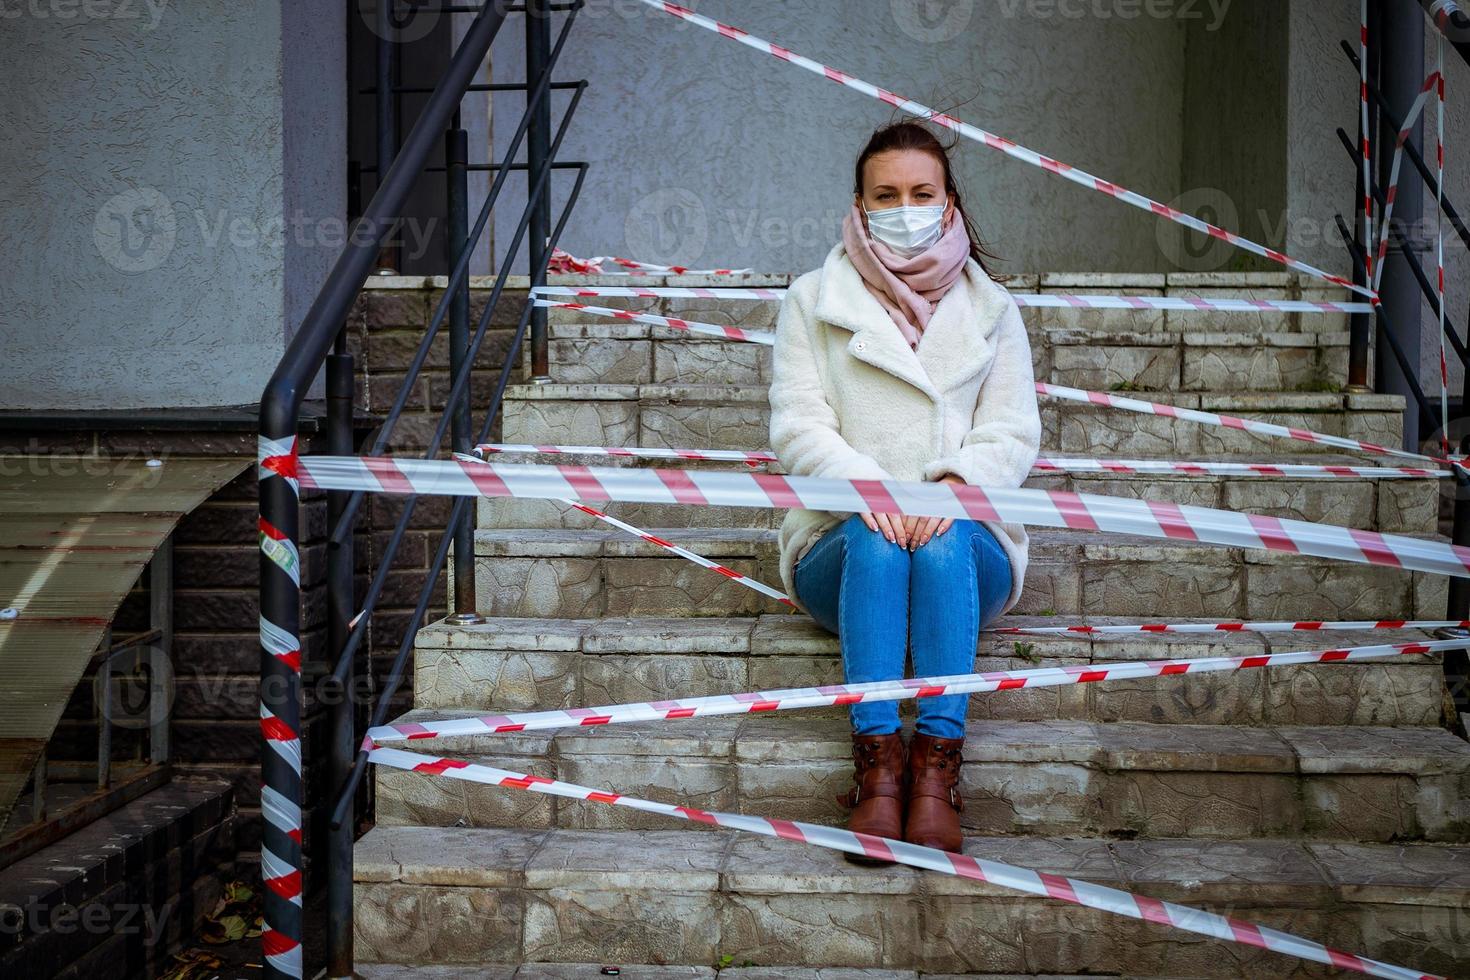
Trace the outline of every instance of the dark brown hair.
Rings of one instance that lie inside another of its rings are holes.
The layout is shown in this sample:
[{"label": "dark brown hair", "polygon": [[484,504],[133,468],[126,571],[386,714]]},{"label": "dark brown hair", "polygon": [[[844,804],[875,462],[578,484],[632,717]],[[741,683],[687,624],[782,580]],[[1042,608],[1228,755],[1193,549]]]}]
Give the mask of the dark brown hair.
[{"label": "dark brown hair", "polygon": [[975,224],[965,210],[950,164],[949,150],[926,125],[916,121],[905,120],[892,123],[875,130],[856,160],[854,175],[854,194],[862,198],[864,167],[869,158],[879,153],[892,151],[917,150],[930,154],[940,162],[944,175],[945,190],[952,200],[958,216],[964,224],[970,243],[970,254],[992,280],[1003,283],[1009,277],[998,275],[990,269],[987,260],[998,261],[998,257],[990,251],[984,243]]}]

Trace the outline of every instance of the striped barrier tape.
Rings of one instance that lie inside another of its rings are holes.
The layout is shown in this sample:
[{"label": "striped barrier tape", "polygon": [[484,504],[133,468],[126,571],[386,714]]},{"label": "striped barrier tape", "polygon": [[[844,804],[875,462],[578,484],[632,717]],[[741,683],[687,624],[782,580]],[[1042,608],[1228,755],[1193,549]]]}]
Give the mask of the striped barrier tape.
[{"label": "striped barrier tape", "polygon": [[[573,255],[556,246],[548,267],[548,273],[614,275],[735,275],[752,273],[753,269],[691,269],[687,267],[662,265],[614,256],[598,256],[584,259]],[[606,272],[600,267],[609,262],[631,271],[623,272]]]},{"label": "striped barrier tape", "polygon": [[363,748],[431,738],[476,736],[619,724],[662,722],[684,719],[845,706],[856,704],[955,695],[988,694],[1013,690],[1144,679],[1189,674],[1229,672],[1268,667],[1383,659],[1470,648],[1470,637],[1271,654],[1076,665],[727,694],[651,702],[632,703],[396,723],[368,729]]},{"label": "striped barrier tape", "polygon": [[771,451],[666,449],[654,447],[597,447],[593,446],[486,443],[475,446],[475,453],[482,455],[511,454],[567,454],[641,458],[678,459],[701,461],[741,462],[753,466],[778,461]]},{"label": "striped barrier tape", "polygon": [[947,482],[852,480],[763,474],[653,468],[562,466],[380,457],[306,456],[298,464],[303,487],[389,493],[616,501],[771,509],[801,508],[833,512],[868,512],[940,517],[1065,528],[1279,552],[1470,578],[1470,548],[1380,532],[1155,501],[1023,488],[990,488]]},{"label": "striped barrier tape", "polygon": [[1436,142],[1437,177],[1436,188],[1436,245],[1439,346],[1441,428],[1440,433],[1442,451],[1447,455],[1451,450],[1449,439],[1448,374],[1446,355],[1446,323],[1443,220],[1444,216],[1444,172],[1445,150],[1444,143],[1445,77],[1444,52],[1445,38],[1441,32],[1436,39],[1437,119]]},{"label": "striped barrier tape", "polygon": [[[1372,313],[1373,306],[1367,303],[1225,298],[1109,295],[1043,294],[1009,292],[1019,308],[1052,308],[1237,312],[1320,313]],[[787,290],[780,288],[692,287],[537,286],[530,291],[536,296],[647,298],[695,298],[753,300],[779,300]],[[566,303],[568,308],[586,308]]]},{"label": "striped barrier tape", "polygon": [[729,340],[774,346],[775,334],[767,331],[751,331],[736,327],[684,320],[680,318],[566,302],[557,302],[535,299],[532,304],[538,307],[571,309],[597,316],[607,317],[671,328],[698,334],[715,336]]},{"label": "striped barrier tape", "polygon": [[[618,519],[604,512],[573,500],[563,499],[561,502],[638,538],[706,569],[716,572],[745,587],[774,599],[787,606],[796,608],[796,604],[783,592],[735,570],[673,543],[646,530]],[[468,464],[484,464],[484,460],[479,457],[461,453],[453,453],[455,459]]]},{"label": "striped barrier tape", "polygon": [[1017,634],[1058,635],[1196,633],[1229,632],[1261,632],[1405,630],[1470,629],[1470,620],[1455,621],[1443,620],[1367,620],[1361,621],[1278,621],[1256,622],[1244,621],[1201,623],[1102,624],[1096,625],[1081,624],[1056,626],[990,627],[983,631],[1002,635]]},{"label": "striped barrier tape", "polygon": [[[260,852],[262,882],[264,886],[261,946],[268,976],[299,977],[303,976],[303,825],[301,807],[304,789],[301,745],[300,690],[302,666],[300,628],[300,558],[296,546],[300,491],[297,438],[274,439],[258,435],[257,473],[261,503],[258,522],[261,580],[264,585],[279,577],[276,589],[263,590],[259,621],[259,641],[263,654],[262,683],[273,682],[286,696],[275,702],[279,714],[260,702],[259,722],[264,744],[261,760],[261,808],[263,824]],[[265,515],[277,515],[273,523]]]},{"label": "striped barrier tape", "polygon": [[[1217,475],[1272,478],[1341,479],[1439,479],[1451,476],[1448,471],[1428,468],[1243,462],[1092,459],[1057,457],[1038,457],[1032,471],[1038,473],[1074,473]],[[475,446],[475,452],[481,455],[569,455],[672,459],[699,461],[740,462],[752,466],[779,462],[771,451],[668,449],[649,447],[610,447],[488,443]]]},{"label": "striped barrier tape", "polygon": [[907,113],[930,121],[1028,164],[1058,175],[1087,188],[1167,219],[1195,231],[1226,242],[1297,271],[1371,297],[1371,290],[1181,211],[1034,151],[1015,142],[993,134],[924,105],[805,57],[737,28],[705,17],[667,0],[641,0],[645,5],[691,23],[874,98]]},{"label": "striped barrier tape", "polygon": [[[638,527],[620,520],[592,507],[568,499],[562,502],[673,554],[686,559],[701,567],[720,573],[735,582],[789,606],[796,606],[785,593]],[[725,460],[735,459],[753,465],[759,462],[774,461],[774,455],[740,451],[725,451],[721,454]],[[554,453],[589,448],[596,452],[596,447],[524,447],[509,447],[511,452],[521,451],[537,454],[547,451]],[[678,458],[691,459],[713,459],[710,455],[665,450],[659,455],[678,452]],[[483,457],[459,453],[455,453],[453,458],[468,463],[484,463]],[[502,452],[506,450],[491,443],[477,447],[477,452]],[[633,451],[625,450],[620,452],[608,449],[606,455],[633,455]],[[1246,464],[1266,469],[1265,464]],[[1123,472],[1119,469],[1110,469],[1105,472]],[[1168,464],[1174,466],[1187,466],[1192,464]],[[1108,461],[1077,461],[1087,463]],[[709,453],[722,452],[715,449]],[[1258,476],[1266,474],[1252,472]]]},{"label": "striped barrier tape", "polygon": [[1393,211],[1403,158],[1405,145],[1413,133],[1413,129],[1430,96],[1438,87],[1441,76],[1439,72],[1434,72],[1427,77],[1421,90],[1405,116],[1400,130],[1397,135],[1388,184],[1385,190],[1385,205],[1383,213],[1378,222],[1379,232],[1373,287],[1375,296],[1380,285],[1389,244]]},{"label": "striped barrier tape", "polygon": [[1173,418],[1218,427],[1232,428],[1257,434],[1308,442],[1377,455],[1455,466],[1464,464],[1453,458],[1431,456],[1299,428],[1124,397],[1108,393],[1090,391],[1036,381],[1035,387],[1038,394],[1144,414]]},{"label": "striped barrier tape", "polygon": [[1373,242],[1373,201],[1371,163],[1372,158],[1368,79],[1368,0],[1360,0],[1360,34],[1359,55],[1360,77],[1360,136],[1362,195],[1362,237],[1365,260],[1365,281],[1371,284],[1375,281],[1371,243]]},{"label": "striped barrier tape", "polygon": [[561,797],[626,807],[648,813],[850,853],[986,883],[1014,891],[1171,927],[1229,942],[1240,943],[1331,966],[1395,980],[1437,980],[1431,975],[1334,949],[1310,940],[1246,921],[1085,881],[979,858],[815,824],[706,810],[646,800],[540,776],[523,774],[482,764],[381,747],[369,753],[370,762],[402,770]]},{"label": "striped barrier tape", "polygon": [[[1233,428],[1257,434],[1334,446],[1354,451],[1452,466],[1459,465],[1453,457],[1438,457],[1391,448],[1359,440],[1270,423],[1118,396],[1110,393],[1096,392],[1036,381],[1035,387],[1038,394],[1141,413],[1170,417],[1218,427]],[[537,305],[566,306],[590,313],[723,337],[730,340],[774,345],[774,334],[628,311],[568,304],[558,304],[537,300]]]},{"label": "striped barrier tape", "polygon": [[740,573],[724,565],[707,558],[589,506],[564,498],[563,502],[593,517],[705,568],[718,573],[744,586],[789,606],[795,605],[786,594],[763,583]]}]

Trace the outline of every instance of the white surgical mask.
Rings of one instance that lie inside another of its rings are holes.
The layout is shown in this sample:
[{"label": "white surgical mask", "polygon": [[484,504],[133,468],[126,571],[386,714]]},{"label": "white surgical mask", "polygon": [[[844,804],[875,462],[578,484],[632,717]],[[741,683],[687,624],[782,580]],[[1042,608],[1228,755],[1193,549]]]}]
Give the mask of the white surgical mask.
[{"label": "white surgical mask", "polygon": [[931,206],[904,206],[875,211],[863,210],[867,217],[869,231],[873,238],[882,242],[904,258],[911,258],[936,243],[942,235],[942,223],[946,205]]}]

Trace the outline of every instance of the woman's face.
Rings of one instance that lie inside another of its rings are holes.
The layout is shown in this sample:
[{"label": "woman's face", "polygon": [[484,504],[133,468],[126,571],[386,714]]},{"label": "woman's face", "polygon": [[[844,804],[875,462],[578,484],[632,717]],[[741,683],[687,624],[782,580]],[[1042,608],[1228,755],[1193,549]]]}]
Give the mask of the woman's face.
[{"label": "woman's face", "polygon": [[863,194],[855,200],[866,211],[878,211],[903,206],[946,206],[945,221],[949,219],[953,206],[944,189],[944,172],[940,161],[930,153],[913,149],[884,151],[873,155],[864,163]]}]

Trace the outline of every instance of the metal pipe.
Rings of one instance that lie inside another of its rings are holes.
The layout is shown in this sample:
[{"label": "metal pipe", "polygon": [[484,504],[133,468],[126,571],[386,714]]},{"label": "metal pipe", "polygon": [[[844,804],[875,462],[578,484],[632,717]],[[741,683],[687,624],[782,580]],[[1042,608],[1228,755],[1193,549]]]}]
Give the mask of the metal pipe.
[{"label": "metal pipe", "polygon": [[[327,913],[327,975],[333,979],[353,977],[353,848],[356,820],[349,820],[328,832],[326,845]],[[352,356],[345,349],[345,329],[338,334],[337,350],[326,359],[327,443],[333,455],[353,454],[354,365]],[[328,650],[334,655],[346,645],[350,622],[355,610],[353,582],[354,566],[354,540],[350,535],[341,542],[327,544]],[[329,786],[346,780],[356,750],[354,666],[349,659],[344,682],[327,705],[330,736],[327,761],[327,774]],[[328,491],[327,508],[329,522],[342,513],[349,495],[346,491]]]},{"label": "metal pipe", "polygon": [[[99,789],[106,789],[110,783],[110,771],[112,744],[111,731],[111,696],[112,684],[110,655],[105,653],[98,665],[96,678],[101,682],[95,685],[97,692],[98,745],[97,752],[97,784]],[[109,624],[104,633],[103,642],[103,651],[110,651],[112,644],[112,628]]]},{"label": "metal pipe", "polygon": [[262,867],[272,884],[264,889],[264,976],[270,980],[301,977],[303,965],[300,877],[303,870],[300,814],[304,799],[301,766],[300,584],[292,562],[299,539],[299,496],[293,473],[297,417],[303,400],[377,257],[378,244],[401,210],[424,162],[478,70],[505,17],[503,1],[495,0],[470,25],[436,89],[365,210],[262,394],[259,431],[262,461],[270,457],[273,468],[261,467],[259,502],[263,544],[260,560],[261,671],[262,761],[263,794],[268,797],[261,843]]},{"label": "metal pipe", "polygon": [[44,746],[33,770],[33,790],[31,811],[32,815],[32,821],[38,823],[44,821],[47,815],[46,796],[46,787],[48,778],[46,753]]},{"label": "metal pipe", "polygon": [[[473,84],[467,87],[466,92],[528,91],[533,83],[529,82],[484,83]],[[397,85],[391,90],[400,94],[427,94],[433,91],[432,87]],[[557,82],[552,84],[552,89],[569,89],[575,86],[575,82]],[[369,86],[358,90],[357,94],[366,95],[376,94],[378,90],[376,86]],[[577,5],[568,5],[565,9],[572,9]]]},{"label": "metal pipe", "polygon": [[[446,132],[447,208],[448,225],[445,244],[448,267],[453,269],[471,248],[468,233],[468,133],[461,127]],[[446,530],[452,536],[454,561],[451,612],[448,622],[458,625],[470,625],[485,621],[476,612],[473,508],[466,508],[460,519]],[[467,277],[454,292],[450,300],[449,360],[451,380],[472,372],[472,363],[468,360],[470,292]],[[452,417],[451,446],[455,452],[471,451],[471,386],[467,385],[464,394],[445,405],[445,411]]]},{"label": "metal pipe", "polygon": [[173,539],[171,534],[162,543],[150,562],[149,583],[150,625],[159,635],[157,646],[167,670],[159,670],[158,665],[150,664],[148,709],[150,716],[149,745],[150,763],[161,765],[168,762],[170,754],[170,734],[169,687],[173,682],[172,660],[174,629],[174,562]]},{"label": "metal pipe", "polygon": [[[393,89],[398,71],[398,46],[394,40],[396,35],[393,12],[394,0],[379,0],[376,15],[376,90],[377,157],[375,172],[380,175],[387,173],[395,160],[397,148],[398,98]],[[383,246],[379,251],[378,274],[391,274],[397,269],[397,258],[395,250]]]},{"label": "metal pipe", "polygon": [[1470,15],[1457,0],[1419,0],[1421,6],[1439,31],[1448,39],[1467,64],[1470,64]]},{"label": "metal pipe", "polygon": [[[527,78],[538,77],[548,67],[550,56],[550,13],[547,0],[526,0],[525,26],[526,48],[525,58]],[[551,209],[549,195],[545,195],[532,213],[529,236],[528,270],[532,287],[546,284],[545,272]],[[551,123],[550,100],[541,101],[532,111],[527,143],[528,173],[540,173],[550,158]],[[537,307],[532,310],[531,329],[531,381],[536,384],[550,382],[546,308]]]},{"label": "metal pipe", "polygon": [[[1422,87],[1424,78],[1424,17],[1414,0],[1380,0],[1379,60],[1384,112],[1395,112],[1402,120]],[[1414,355],[1405,366],[1379,349],[1377,366],[1378,390],[1403,395],[1409,394],[1411,376],[1417,375],[1421,343],[1421,310],[1419,290],[1402,252],[1389,251],[1381,271],[1380,324],[1396,332],[1390,337],[1395,353],[1400,346]],[[1396,192],[1394,218],[1405,231],[1409,246],[1427,251],[1427,243],[1418,240],[1423,212],[1423,184],[1417,180],[1402,181]],[[1417,450],[1421,436],[1419,417],[1405,413],[1402,447]],[[1392,152],[1379,141],[1374,141],[1378,149],[1378,184],[1387,188],[1390,176]],[[1381,111],[1379,133],[1396,133]],[[1417,122],[1409,140],[1421,146],[1422,125]]]}]

